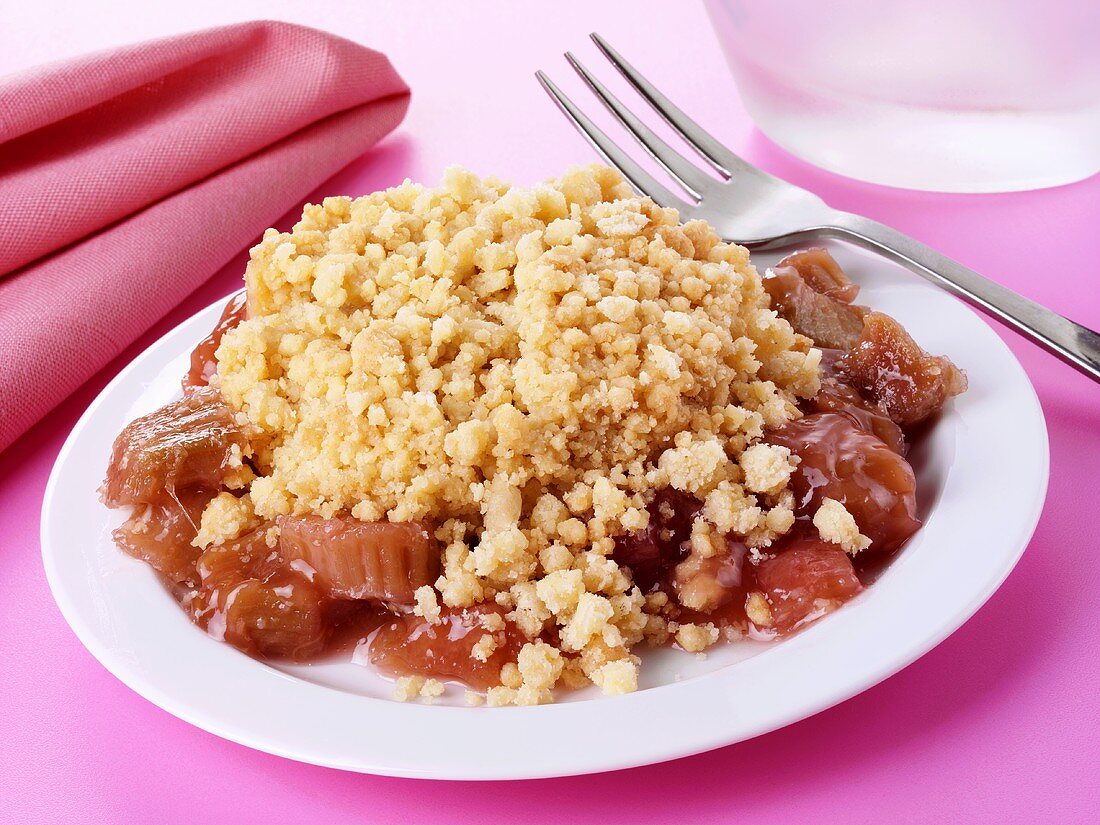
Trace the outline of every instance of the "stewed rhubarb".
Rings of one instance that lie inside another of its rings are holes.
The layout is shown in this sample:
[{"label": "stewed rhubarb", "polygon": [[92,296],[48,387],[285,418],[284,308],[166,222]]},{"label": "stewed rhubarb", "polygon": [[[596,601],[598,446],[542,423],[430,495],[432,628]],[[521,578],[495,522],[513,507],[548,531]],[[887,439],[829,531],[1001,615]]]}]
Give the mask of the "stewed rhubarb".
[{"label": "stewed rhubarb", "polygon": [[[762,284],[772,299],[772,305],[798,332],[811,338],[821,347],[848,349],[858,341],[863,325],[863,318],[869,310],[865,307],[844,302],[830,295],[816,291],[805,279],[795,266],[779,266],[769,271]],[[833,287],[832,294],[849,294]]]},{"label": "stewed rhubarb", "polygon": [[759,638],[792,634],[862,592],[864,572],[887,561],[919,528],[916,479],[906,457],[922,426],[967,385],[965,375],[945,357],[927,354],[894,319],[855,303],[860,289],[823,247],[790,254],[760,278],[744,249],[725,243],[703,221],[687,221],[635,194],[614,171],[592,167],[522,192],[454,169],[436,190],[410,184],[359,199],[331,198],[308,208],[289,233],[269,231],[251,253],[245,285],[192,355],[181,398],[129,424],[115,440],[102,492],[108,506],[130,508],[114,535],[120,549],[155,568],[199,628],[254,657],[304,662],[340,657],[396,678],[395,697],[437,697],[454,681],[486,693],[488,705],[550,702],[555,686],[594,685],[611,696],[636,690],[642,646],[672,644],[691,653],[746,634]]},{"label": "stewed rhubarb", "polygon": [[756,583],[768,603],[771,621],[769,626],[782,633],[788,632],[838,606],[863,589],[849,556],[834,545],[814,538],[799,538],[783,548],[778,554],[759,563],[755,571]]},{"label": "stewed rhubarb", "polygon": [[792,253],[784,258],[770,271],[769,275],[783,276],[789,270],[793,270],[806,285],[816,292],[845,304],[851,304],[859,293],[859,287],[847,275],[828,251],[821,247],[814,247]]},{"label": "stewed rhubarb", "polygon": [[670,571],[688,554],[686,543],[690,535],[692,523],[703,504],[697,499],[674,489],[666,488],[657,493],[648,509],[649,523],[644,530],[626,534],[616,538],[613,557],[616,562],[630,570],[635,584],[644,592],[648,592],[665,580]]},{"label": "stewed rhubarb", "polygon": [[103,490],[104,499],[108,506],[161,503],[176,491],[189,488],[218,490],[229,471],[240,464],[240,457],[248,448],[248,442],[231,409],[214,389],[205,387],[187,391],[182,398],[130,423],[115,440]]},{"label": "stewed rhubarb", "polygon": [[347,515],[328,518],[312,516],[278,518],[280,554],[289,561],[300,560],[316,572],[316,582],[332,596],[345,599],[370,599],[411,606],[417,588],[433,583],[439,574],[439,551],[427,525],[417,522],[364,522]]},{"label": "stewed rhubarb", "polygon": [[889,415],[883,407],[866,397],[850,383],[850,379],[843,367],[844,352],[824,348],[821,371],[821,387],[817,394],[805,404],[808,412],[834,412],[849,418],[857,427],[877,437],[898,454],[904,456],[908,449],[903,430]]},{"label": "stewed rhubarb", "polygon": [[193,544],[202,512],[213,496],[212,491],[181,489],[172,495],[164,494],[158,502],[138,504],[130,516],[113,534],[116,544],[128,554],[148,563],[160,573],[175,583],[193,585],[197,583],[196,563],[202,551]]},{"label": "stewed rhubarb", "polygon": [[262,657],[307,660],[322,652],[334,628],[327,614],[329,604],[322,590],[304,573],[285,563],[268,543],[266,525],[231,542],[207,549],[198,559],[197,567],[201,581],[200,587],[189,595],[188,604],[194,620],[211,634],[248,653]]},{"label": "stewed rhubarb", "polygon": [[[894,318],[851,303],[859,291],[825,249],[809,249],[789,255],[768,271],[762,283],[772,299],[772,306],[799,332],[813,339],[823,350],[835,350],[823,359],[824,370],[823,399],[815,399],[819,409],[847,407],[893,447],[897,435],[881,424],[858,414],[858,410],[879,411],[900,427],[914,426],[937,413],[948,400],[966,390],[966,374],[944,356],[933,356],[923,350]],[[858,395],[863,402],[849,402]]]},{"label": "stewed rhubarb", "polygon": [[853,516],[861,532],[871,539],[870,550],[886,552],[896,549],[919,528],[920,523],[916,516],[916,480],[912,469],[905,459],[878,438],[856,426],[848,417],[835,413],[817,413],[787,424],[766,435],[769,442],[789,449],[800,460],[791,477],[790,486],[795,495],[796,515],[801,519],[810,520],[826,498],[840,502]]},{"label": "stewed rhubarb", "polygon": [[243,291],[231,297],[217,323],[209,335],[200,342],[192,352],[189,372],[183,380],[183,388],[209,385],[213,376],[217,370],[216,351],[226,333],[240,324],[247,316],[247,294]]},{"label": "stewed rhubarb", "polygon": [[947,400],[965,391],[967,385],[966,376],[947,357],[930,355],[921,348],[897,321],[882,313],[872,312],[863,319],[863,328],[858,340],[842,360],[842,370],[852,384],[881,406],[895,422],[902,426],[910,426],[920,423],[939,411]]},{"label": "stewed rhubarb", "polygon": [[482,604],[474,607],[455,610],[444,608],[438,620],[434,621],[411,613],[397,616],[377,632],[370,644],[369,653],[371,662],[387,673],[398,676],[414,675],[441,680],[457,680],[477,689],[485,690],[500,683],[501,668],[508,662],[514,662],[524,641],[523,635],[505,616],[506,612],[493,604]]}]

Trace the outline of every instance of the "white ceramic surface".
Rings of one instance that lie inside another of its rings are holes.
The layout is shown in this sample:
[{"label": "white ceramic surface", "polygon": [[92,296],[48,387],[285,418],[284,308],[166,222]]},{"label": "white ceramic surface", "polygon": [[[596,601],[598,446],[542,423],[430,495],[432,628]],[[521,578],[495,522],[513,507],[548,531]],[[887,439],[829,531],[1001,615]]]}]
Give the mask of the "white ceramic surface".
[{"label": "white ceramic surface", "polygon": [[[447,779],[500,779],[557,776],[617,769],[680,757],[750,738],[809,716],[868,688],[921,656],[972,616],[1009,574],[1029,540],[1042,508],[1048,476],[1048,448],[1043,415],[1031,385],[1009,349],[979,317],[954,299],[887,262],[837,244],[833,253],[863,289],[860,301],[896,316],[928,350],[948,354],[969,373],[970,385],[911,454],[919,485],[919,506],[925,525],[872,586],[838,611],[779,644],[746,641],[714,648],[704,659],[672,650],[644,652],[640,691],[625,697],[602,698],[592,689],[562,698],[559,704],[529,708],[467,708],[456,686],[439,706],[392,702],[391,684],[365,667],[348,662],[290,666],[262,664],[209,637],[192,624],[146,565],[118,552],[109,535],[123,514],[106,510],[97,495],[113,439],[126,422],[175,398],[190,350],[215,324],[222,302],[197,314],[158,341],[117,376],[84,414],[61,451],[47,488],[42,515],[42,551],[50,587],[65,617],[83,643],[111,672],[147,700],[208,731],[255,748],[302,761],[362,772]],[[756,256],[761,268],[775,257]]]}]

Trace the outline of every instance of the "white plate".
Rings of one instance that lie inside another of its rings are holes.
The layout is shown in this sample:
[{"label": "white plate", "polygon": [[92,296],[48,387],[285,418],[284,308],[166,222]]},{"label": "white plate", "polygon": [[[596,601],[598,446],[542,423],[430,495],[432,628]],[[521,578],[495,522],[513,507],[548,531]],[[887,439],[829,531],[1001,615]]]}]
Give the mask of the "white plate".
[{"label": "white plate", "polygon": [[644,654],[640,691],[611,699],[587,691],[550,706],[496,709],[462,707],[458,688],[451,703],[434,706],[394,703],[390,684],[368,668],[349,663],[305,666],[264,665],[211,638],[192,625],[146,564],[125,556],[114,547],[109,532],[123,517],[104,508],[97,495],[113,440],[124,424],[174,398],[191,348],[213,327],[222,305],[208,307],[159,340],[115,378],[84,414],[61,451],[47,488],[42,515],[42,550],[50,587],[67,621],[87,648],[119,679],[158,706],[210,732],[261,750],[316,764],[379,774],[456,779],[498,779],[560,776],[623,768],[693,754],[758,735],[811,715],[868,688],[916,659],[954,631],[984,603],[1012,569],[1029,540],[1043,505],[1048,474],[1048,448],[1043,414],[1024,371],[997,335],[967,307],[886,261],[835,244],[837,258],[864,288],[861,301],[896,316],[929,351],[946,353],[969,372],[970,390],[954,402],[913,454],[924,526],[877,581],[845,607],[777,645],[751,642],[715,647],[704,659],[668,649]]}]

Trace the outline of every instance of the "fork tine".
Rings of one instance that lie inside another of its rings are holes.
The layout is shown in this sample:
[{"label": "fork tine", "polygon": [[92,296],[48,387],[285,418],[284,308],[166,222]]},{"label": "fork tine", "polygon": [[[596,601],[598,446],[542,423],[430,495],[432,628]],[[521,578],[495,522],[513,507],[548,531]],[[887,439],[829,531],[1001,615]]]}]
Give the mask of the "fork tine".
[{"label": "fork tine", "polygon": [[737,156],[689,117],[646,79],[597,33],[591,33],[590,37],[605,56],[658,114],[697,152],[713,166],[727,177],[731,177],[735,171],[753,173],[761,175],[766,174]]},{"label": "fork tine", "polygon": [[718,183],[715,179],[701,171],[668,144],[622,104],[620,100],[589,72],[571,52],[566,52],[565,57],[570,64],[581,76],[596,95],[652,157],[696,199],[701,199],[704,193]]},{"label": "fork tine", "polygon": [[650,197],[662,207],[674,207],[683,213],[691,211],[691,207],[676,196],[637,164],[600,129],[540,70],[535,73],[539,82],[571,122],[606,161],[617,168],[639,192]]}]

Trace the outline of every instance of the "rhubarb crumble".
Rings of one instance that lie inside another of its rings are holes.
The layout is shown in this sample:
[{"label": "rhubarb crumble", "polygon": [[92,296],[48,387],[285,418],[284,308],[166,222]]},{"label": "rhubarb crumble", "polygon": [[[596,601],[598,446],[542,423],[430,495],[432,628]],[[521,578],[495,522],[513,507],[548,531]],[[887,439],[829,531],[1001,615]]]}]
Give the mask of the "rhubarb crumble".
[{"label": "rhubarb crumble", "polygon": [[132,510],[114,536],[122,550],[148,562],[169,582],[187,613],[208,633],[258,657],[306,660],[348,652],[396,678],[396,698],[434,701],[451,681],[464,684],[470,704],[527,705],[552,701],[554,691],[593,684],[610,696],[636,690],[641,647],[670,644],[696,654],[723,640],[788,634],[847,601],[864,587],[866,565],[895,551],[918,529],[915,479],[904,454],[918,427],[965,387],[965,376],[949,360],[925,353],[892,318],[854,303],[858,289],[822,248],[794,253],[761,278],[744,248],[721,241],[710,227],[636,196],[616,171],[593,165],[525,190],[451,168],[438,189],[407,183],[384,192],[309,205],[289,234],[269,230],[251,253],[243,291],[194,354],[181,399],[128,425],[116,440],[103,492],[107,505]]}]

